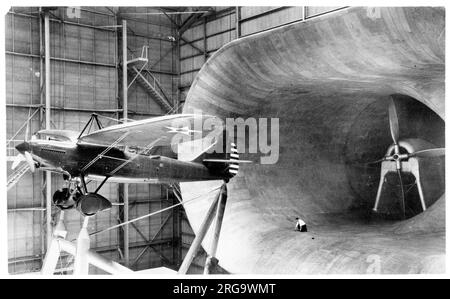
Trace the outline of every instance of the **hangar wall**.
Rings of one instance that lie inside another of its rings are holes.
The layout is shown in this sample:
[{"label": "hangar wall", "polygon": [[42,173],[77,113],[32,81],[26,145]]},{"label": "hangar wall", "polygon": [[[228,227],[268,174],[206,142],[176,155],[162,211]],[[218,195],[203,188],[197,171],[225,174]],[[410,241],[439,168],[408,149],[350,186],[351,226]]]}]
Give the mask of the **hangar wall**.
[{"label": "hangar wall", "polygon": [[[81,9],[80,18],[70,18],[65,7],[51,12],[50,44],[51,48],[51,91],[52,106],[51,117],[52,127],[60,129],[81,130],[93,112],[112,119],[100,118],[104,125],[112,125],[120,115],[120,60],[119,45],[121,34],[115,26],[121,22],[116,16],[118,8],[90,7]],[[30,115],[41,108],[40,42],[38,8],[13,7],[6,16],[6,70],[7,140],[12,139]],[[8,233],[9,273],[19,273],[39,270],[45,250],[45,194],[42,171],[32,174],[28,172],[8,193]],[[127,12],[135,12],[136,8],[119,8],[128,24],[128,35],[129,59],[139,56],[143,45],[147,46],[153,73],[171,98],[177,93],[177,79],[176,75],[177,62],[175,49],[167,36],[175,35],[175,29],[169,21],[159,15],[134,16],[128,18]],[[173,228],[177,225],[178,212],[164,214],[137,222],[134,228],[130,228],[129,240],[130,246],[130,263],[134,269],[143,269],[162,265],[173,266],[179,258],[175,244],[178,230]],[[130,212],[128,217],[133,218],[171,205],[174,199],[162,185],[129,185]],[[134,82],[128,92],[129,118],[138,119],[164,114],[163,110],[142,87]],[[92,238],[91,247],[114,260],[122,261],[119,248],[123,247],[120,229],[100,234]],[[116,224],[120,217],[120,205],[115,205],[109,212],[99,213],[90,223],[90,231],[96,231]],[[70,233],[68,239],[74,239],[82,220],[78,213],[69,211],[66,215],[66,225]],[[119,201],[118,184],[106,184],[100,192],[114,203]],[[32,116],[28,137],[43,127],[44,111]],[[8,145],[8,158],[16,155],[15,145],[24,139],[26,128],[23,128]],[[58,175],[52,175],[52,192],[62,187],[62,178]],[[52,208],[52,221],[56,220],[59,212]],[[61,268],[69,263],[62,259]],[[137,8],[151,12],[153,8]]]}]

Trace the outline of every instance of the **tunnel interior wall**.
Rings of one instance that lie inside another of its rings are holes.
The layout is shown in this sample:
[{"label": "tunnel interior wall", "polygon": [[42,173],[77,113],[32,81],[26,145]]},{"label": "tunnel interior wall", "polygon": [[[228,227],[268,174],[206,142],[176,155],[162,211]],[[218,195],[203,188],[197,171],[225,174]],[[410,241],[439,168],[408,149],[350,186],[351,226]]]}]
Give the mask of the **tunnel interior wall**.
[{"label": "tunnel interior wall", "polygon": [[[232,42],[221,49],[204,65],[191,87],[183,112],[200,111],[224,118],[230,117],[279,118],[279,159],[276,164],[263,165],[259,163],[260,154],[243,154],[241,158],[254,160],[253,164],[241,166],[238,176],[229,183],[229,197],[218,254],[221,266],[233,273],[364,273],[367,269],[367,260],[372,255],[381,256],[383,273],[441,272],[444,253],[444,159],[425,163],[423,174],[431,182],[425,182],[430,208],[409,220],[379,224],[369,223],[357,213],[351,212],[368,210],[372,206],[379,178],[379,167],[367,168],[364,163],[382,158],[392,141],[389,132],[387,99],[392,95],[398,107],[401,138],[422,138],[437,146],[444,146],[444,10],[440,8],[390,8],[372,8],[351,8],[311,22],[295,24]],[[207,192],[221,182],[182,183],[183,198],[188,199],[200,194],[206,194],[203,199],[185,207],[194,230],[198,229],[213,194]],[[311,232],[300,236],[293,231],[293,220],[298,215],[311,226]],[[202,244],[208,251],[210,239],[209,235]],[[388,197],[386,208],[390,210]],[[417,230],[426,233],[417,235]]]}]

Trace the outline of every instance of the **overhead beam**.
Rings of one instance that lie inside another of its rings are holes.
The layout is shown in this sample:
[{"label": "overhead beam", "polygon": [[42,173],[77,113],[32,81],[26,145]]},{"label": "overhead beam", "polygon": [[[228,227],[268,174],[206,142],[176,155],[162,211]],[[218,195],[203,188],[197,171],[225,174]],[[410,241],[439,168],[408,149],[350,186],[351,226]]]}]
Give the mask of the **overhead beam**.
[{"label": "overhead beam", "polygon": [[162,8],[158,8],[170,21],[175,27],[176,28],[177,28],[180,26],[165,12]]},{"label": "overhead beam", "polygon": [[[224,30],[219,31],[211,34],[207,35],[207,39],[208,38],[220,35],[226,33],[228,33],[235,30],[235,28],[233,27],[231,27]],[[203,35],[202,37],[190,40],[191,43],[196,43],[194,42],[202,41],[203,39]],[[187,44],[181,43],[180,46],[183,46]]]},{"label": "overhead beam", "polygon": [[190,28],[190,26],[203,14],[191,14],[183,23],[180,27],[179,30],[179,32],[180,38],[184,32],[188,29]]},{"label": "overhead beam", "polygon": [[228,7],[228,8],[220,10],[221,11],[211,10],[207,13],[205,13],[194,22],[188,29],[191,29],[196,27],[202,25],[203,19],[206,17],[208,22],[212,21],[231,15],[235,13],[235,7]]},{"label": "overhead beam", "polygon": [[211,14],[215,13],[215,10],[211,7],[207,7],[207,12],[202,12],[206,9],[202,7],[198,7],[193,10],[191,15],[187,18],[179,28],[179,35],[182,36],[184,32],[188,29],[197,21],[204,17],[210,16]]},{"label": "overhead beam", "polygon": [[[259,14],[257,14],[250,16],[246,18],[243,18],[235,19],[240,22],[238,23],[243,23],[251,20],[260,18],[264,16],[287,9],[292,7],[286,6],[283,6],[271,9],[270,9]],[[239,9],[238,8],[237,11],[239,11],[239,15],[240,13]]]}]

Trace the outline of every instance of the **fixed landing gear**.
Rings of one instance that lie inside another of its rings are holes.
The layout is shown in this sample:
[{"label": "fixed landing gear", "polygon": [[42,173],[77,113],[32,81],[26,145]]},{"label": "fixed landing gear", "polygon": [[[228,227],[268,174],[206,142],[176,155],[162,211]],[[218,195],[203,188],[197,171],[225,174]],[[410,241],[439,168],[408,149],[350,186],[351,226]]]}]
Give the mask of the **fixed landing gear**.
[{"label": "fixed landing gear", "polygon": [[55,206],[62,210],[70,209],[75,207],[79,199],[82,195],[81,191],[78,187],[78,182],[76,179],[72,180],[66,175],[64,175],[64,179],[66,183],[67,187],[57,190],[53,195],[52,199]]},{"label": "fixed landing gear", "polygon": [[101,211],[111,208],[111,202],[101,195],[97,193],[102,186],[106,182],[108,178],[103,181],[94,192],[88,192],[83,175],[79,178],[71,179],[66,176],[68,187],[66,187],[56,191],[53,196],[53,202],[58,209],[65,210],[75,208],[84,216],[92,216]]},{"label": "fixed landing gear", "polygon": [[53,202],[55,206],[62,210],[65,210],[73,208],[76,204],[79,199],[82,195],[78,190],[71,191],[69,188],[63,188],[61,189],[56,191],[53,195]]}]

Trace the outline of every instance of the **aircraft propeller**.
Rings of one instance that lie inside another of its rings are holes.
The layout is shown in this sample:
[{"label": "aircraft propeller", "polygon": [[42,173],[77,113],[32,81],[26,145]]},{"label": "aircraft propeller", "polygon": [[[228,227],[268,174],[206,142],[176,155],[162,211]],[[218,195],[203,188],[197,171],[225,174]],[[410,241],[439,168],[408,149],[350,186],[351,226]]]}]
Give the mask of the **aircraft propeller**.
[{"label": "aircraft propeller", "polygon": [[11,168],[14,170],[22,161],[26,161],[28,164],[30,168],[31,172],[34,172],[36,167],[35,164],[34,160],[30,152],[26,150],[21,150],[21,148],[28,147],[29,147],[28,143],[25,141],[17,146],[16,148],[18,149],[20,153],[14,158],[14,161]]},{"label": "aircraft propeller", "polygon": [[397,172],[399,179],[401,190],[401,194],[403,218],[405,218],[405,194],[402,177],[401,175],[402,171],[402,166],[401,162],[410,158],[411,157],[427,158],[432,157],[437,157],[445,155],[445,148],[434,148],[422,150],[410,153],[400,153],[400,147],[398,142],[400,133],[398,116],[396,108],[394,101],[392,97],[390,97],[389,102],[389,119],[390,131],[394,146],[393,154],[384,157],[380,159],[366,164],[373,164],[385,161],[391,161],[396,163]]}]

